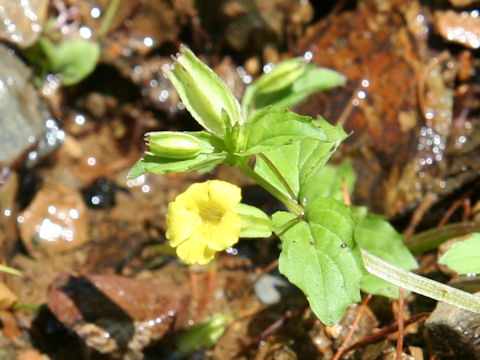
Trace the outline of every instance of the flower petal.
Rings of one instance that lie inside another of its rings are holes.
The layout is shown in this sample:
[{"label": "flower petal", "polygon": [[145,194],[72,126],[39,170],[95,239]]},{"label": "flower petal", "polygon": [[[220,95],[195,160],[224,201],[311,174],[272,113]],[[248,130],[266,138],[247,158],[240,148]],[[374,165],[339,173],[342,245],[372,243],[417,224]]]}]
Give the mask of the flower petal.
[{"label": "flower petal", "polygon": [[236,212],[236,207],[241,198],[241,191],[239,187],[223,181],[213,180],[202,183],[193,184],[183,193],[177,196],[174,202],[169,205],[167,216],[167,229],[166,236],[170,241],[170,245],[177,248],[177,255],[187,263],[205,264],[212,260],[216,251],[222,251],[236,243],[238,240],[241,229],[241,218]]},{"label": "flower petal", "polygon": [[167,227],[166,238],[170,241],[170,245],[174,248],[191,236],[192,234],[201,223],[200,216],[196,212],[187,210],[182,203],[174,202],[169,204],[167,215]]},{"label": "flower petal", "polygon": [[233,245],[238,242],[241,228],[241,220],[239,216],[232,211],[224,214],[222,221],[218,225],[211,228],[210,235],[208,238],[207,243],[210,248],[218,251],[222,251]]},{"label": "flower petal", "polygon": [[191,238],[184,242],[179,245],[176,249],[177,256],[181,259],[186,263],[191,264],[205,264],[209,263],[213,259],[215,255],[215,251],[207,247],[203,237],[198,233],[194,233]]},{"label": "flower petal", "polygon": [[237,186],[227,182],[219,180],[212,180],[207,182],[209,199],[214,202],[220,204],[223,208],[227,209],[231,209],[235,207],[241,200],[241,189]]},{"label": "flower petal", "polygon": [[198,211],[198,205],[204,203],[209,200],[208,195],[208,191],[207,182],[202,183],[195,183],[190,186],[185,192],[181,194],[176,197],[175,201],[183,204],[189,210]]}]

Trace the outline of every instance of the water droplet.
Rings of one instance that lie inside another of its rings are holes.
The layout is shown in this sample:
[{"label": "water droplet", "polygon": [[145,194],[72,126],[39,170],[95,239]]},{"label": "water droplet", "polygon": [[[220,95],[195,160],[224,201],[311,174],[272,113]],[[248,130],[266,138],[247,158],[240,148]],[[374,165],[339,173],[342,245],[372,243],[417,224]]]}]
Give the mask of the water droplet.
[{"label": "water droplet", "polygon": [[94,19],[96,19],[100,17],[102,13],[102,10],[98,7],[92,7],[90,10],[90,16]]},{"label": "water droplet", "polygon": [[53,222],[49,219],[45,217],[40,224],[38,232],[38,237],[41,239],[48,241],[54,241],[62,235],[62,226],[58,224]]},{"label": "water droplet", "polygon": [[92,37],[92,31],[89,27],[85,26],[81,26],[78,31],[79,31],[79,35],[83,38],[88,40],[89,39]]},{"label": "water droplet", "polygon": [[97,162],[95,158],[93,157],[88,157],[87,159],[87,163],[89,166],[93,166],[96,165]]},{"label": "water droplet", "polygon": [[145,175],[141,175],[134,179],[128,179],[126,183],[128,187],[133,188],[131,187],[136,187],[140,186],[144,184],[146,179]]},{"label": "water droplet", "polygon": [[233,255],[236,255],[234,256],[238,255],[238,249],[237,249],[234,247],[230,247],[226,249],[226,253]]},{"label": "water droplet", "polygon": [[170,94],[167,90],[162,90],[160,93],[159,97],[159,101],[162,102],[164,102],[169,98]]},{"label": "water droplet", "polygon": [[263,71],[264,73],[268,73],[272,71],[275,66],[273,63],[268,63],[263,66]]},{"label": "water droplet", "polygon": [[313,52],[311,51],[306,51],[304,54],[303,58],[305,62],[310,63],[313,58]]},{"label": "water droplet", "polygon": [[85,116],[81,114],[77,114],[74,118],[75,125],[76,124],[80,126],[84,125],[86,121],[86,120]]},{"label": "water droplet", "polygon": [[77,209],[73,208],[71,209],[70,209],[68,213],[71,218],[74,219],[78,219],[79,217],[79,211]]},{"label": "water droplet", "polygon": [[34,161],[35,160],[38,158],[38,154],[37,151],[30,151],[27,156],[30,161]]},{"label": "water droplet", "polygon": [[145,37],[143,40],[144,45],[147,47],[152,47],[154,43],[154,39],[151,37]]}]

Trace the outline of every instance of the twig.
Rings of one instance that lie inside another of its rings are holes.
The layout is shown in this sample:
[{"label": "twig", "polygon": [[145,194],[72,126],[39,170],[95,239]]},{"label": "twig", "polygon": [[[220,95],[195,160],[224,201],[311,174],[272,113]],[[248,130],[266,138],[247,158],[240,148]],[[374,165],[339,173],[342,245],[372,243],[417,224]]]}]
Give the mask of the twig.
[{"label": "twig", "polygon": [[[357,342],[349,347],[344,351],[344,355],[354,350],[365,346],[378,341],[384,338],[388,335],[397,331],[398,331],[399,323],[392,325],[381,330]],[[426,319],[432,313],[424,312],[415,315],[411,317],[403,323],[404,327],[422,320]]]},{"label": "twig", "polygon": [[404,309],[405,305],[404,300],[404,289],[401,287],[399,287],[398,313],[398,336],[396,350],[396,360],[402,360],[403,347],[404,341]]},{"label": "twig", "polygon": [[286,320],[290,319],[302,313],[306,309],[308,305],[304,305],[299,307],[292,311],[287,312],[286,314],[266,328],[262,333],[248,344],[244,346],[240,352],[242,354],[246,353],[258,344],[264,339],[277,331],[282,327]]},{"label": "twig", "polygon": [[372,295],[368,294],[363,300],[359,308],[354,320],[348,333],[342,343],[333,357],[332,360],[337,360],[341,358],[341,357],[344,353],[346,349],[346,346],[352,337],[364,312],[366,308],[368,303],[372,297]]}]

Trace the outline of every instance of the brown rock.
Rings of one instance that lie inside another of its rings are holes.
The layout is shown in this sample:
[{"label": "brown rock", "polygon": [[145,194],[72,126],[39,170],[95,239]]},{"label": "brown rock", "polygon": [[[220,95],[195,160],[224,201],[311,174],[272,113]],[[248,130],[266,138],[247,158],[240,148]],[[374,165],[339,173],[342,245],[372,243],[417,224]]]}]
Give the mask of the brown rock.
[{"label": "brown rock", "polygon": [[467,359],[476,360],[480,359],[480,314],[476,314],[445,303],[439,303],[434,311],[425,324],[428,331],[428,340],[436,356],[441,358],[458,359]]},{"label": "brown rock", "polygon": [[475,49],[480,48],[480,18],[471,14],[465,12],[459,13],[450,10],[448,11],[439,11],[435,12],[435,29],[445,40],[455,42],[470,48]]},{"label": "brown rock", "polygon": [[42,30],[42,25],[46,17],[49,1],[47,0],[32,0],[28,1],[8,0],[3,0],[0,9],[0,38],[16,44],[21,47],[27,47],[33,44],[39,36]]},{"label": "brown rock", "polygon": [[65,274],[60,276],[50,288],[48,292],[48,306],[59,320],[74,331],[85,341],[86,345],[102,353],[139,353],[146,346],[162,338],[172,326],[178,326],[184,321],[187,314],[185,310],[189,299],[189,295],[174,286],[160,286],[149,281],[131,279],[115,275],[90,275],[83,277],[76,277]]}]

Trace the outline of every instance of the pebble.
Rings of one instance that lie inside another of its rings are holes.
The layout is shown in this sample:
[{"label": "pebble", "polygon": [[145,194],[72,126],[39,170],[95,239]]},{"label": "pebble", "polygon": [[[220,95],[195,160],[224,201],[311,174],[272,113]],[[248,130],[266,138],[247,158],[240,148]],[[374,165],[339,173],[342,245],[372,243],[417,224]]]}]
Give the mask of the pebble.
[{"label": "pebble", "polygon": [[88,226],[89,218],[86,206],[80,194],[76,191],[61,183],[56,184],[50,184],[39,190],[32,202],[17,218],[19,228],[21,237],[26,248],[33,257],[38,258],[53,256],[69,250],[77,248],[85,243],[88,239]]}]

